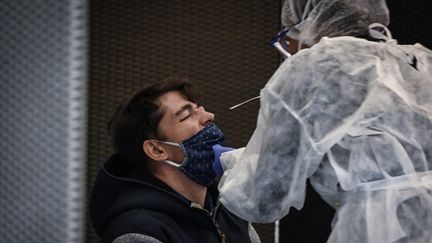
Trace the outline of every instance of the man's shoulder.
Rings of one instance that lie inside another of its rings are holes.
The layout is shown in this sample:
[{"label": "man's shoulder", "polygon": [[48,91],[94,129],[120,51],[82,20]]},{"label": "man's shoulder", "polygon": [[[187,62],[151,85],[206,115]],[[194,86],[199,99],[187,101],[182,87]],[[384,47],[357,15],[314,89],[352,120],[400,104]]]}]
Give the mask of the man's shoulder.
[{"label": "man's shoulder", "polygon": [[[167,234],[171,233],[176,234],[179,232],[173,232],[178,224],[166,213],[141,208],[126,211],[121,213],[111,220],[105,231],[103,238],[104,238],[104,242],[114,242],[118,243],[123,242],[156,242],[160,241],[163,242],[167,241]],[[148,240],[152,238],[159,241],[140,241],[136,239]]]},{"label": "man's shoulder", "polygon": [[133,233],[127,233],[116,238],[113,242],[114,243],[163,243],[154,237],[143,234]]},{"label": "man's shoulder", "polygon": [[118,224],[125,225],[132,224],[132,225],[136,224],[140,224],[144,223],[149,224],[157,224],[172,220],[170,216],[166,213],[161,211],[159,211],[143,208],[134,208],[136,209],[129,210],[119,214],[114,218],[112,220],[110,224]]}]

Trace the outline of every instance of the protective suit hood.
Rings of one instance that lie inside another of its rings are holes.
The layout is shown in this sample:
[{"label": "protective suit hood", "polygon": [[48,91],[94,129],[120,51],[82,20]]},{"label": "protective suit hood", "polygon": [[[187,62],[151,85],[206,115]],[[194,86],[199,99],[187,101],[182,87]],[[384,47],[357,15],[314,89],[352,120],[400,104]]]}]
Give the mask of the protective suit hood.
[{"label": "protective suit hood", "polygon": [[389,12],[385,0],[292,0],[285,0],[282,10],[281,18],[283,27],[290,28],[287,36],[297,40],[302,44],[309,46],[316,44],[322,37],[353,36],[366,35],[368,31],[368,26],[373,23],[379,23],[387,27],[390,21]]}]

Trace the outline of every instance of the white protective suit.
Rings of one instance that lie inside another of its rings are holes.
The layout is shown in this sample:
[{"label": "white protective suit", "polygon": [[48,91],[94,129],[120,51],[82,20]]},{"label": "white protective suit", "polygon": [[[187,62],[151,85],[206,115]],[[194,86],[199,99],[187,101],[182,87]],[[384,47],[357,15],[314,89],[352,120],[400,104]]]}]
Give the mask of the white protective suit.
[{"label": "white protective suit", "polygon": [[393,39],[382,43],[351,37],[324,38],[311,48],[305,49],[283,62],[261,93],[261,106],[255,131],[246,148],[223,154],[221,160],[226,170],[219,185],[221,201],[230,211],[247,220],[254,222],[272,222],[287,215],[291,206],[299,209],[303,206],[307,178],[324,199],[337,210],[333,223],[333,230],[327,242],[360,243],[408,242],[432,242],[432,52],[420,45],[398,45]]}]

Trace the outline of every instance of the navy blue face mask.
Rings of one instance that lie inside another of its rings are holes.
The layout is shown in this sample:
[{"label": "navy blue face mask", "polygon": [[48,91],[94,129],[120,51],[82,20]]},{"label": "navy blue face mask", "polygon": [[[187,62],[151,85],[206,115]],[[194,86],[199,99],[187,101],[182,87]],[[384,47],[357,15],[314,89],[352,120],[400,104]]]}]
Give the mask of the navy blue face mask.
[{"label": "navy blue face mask", "polygon": [[224,139],[224,134],[213,122],[211,124],[205,127],[196,134],[191,137],[180,144],[172,142],[155,140],[157,141],[166,144],[178,147],[181,149],[185,157],[181,164],[168,160],[163,161],[177,167],[187,176],[199,184],[207,187],[213,183],[216,177],[216,174],[213,169],[212,164],[214,160],[214,153],[212,147],[217,144],[223,145]]}]

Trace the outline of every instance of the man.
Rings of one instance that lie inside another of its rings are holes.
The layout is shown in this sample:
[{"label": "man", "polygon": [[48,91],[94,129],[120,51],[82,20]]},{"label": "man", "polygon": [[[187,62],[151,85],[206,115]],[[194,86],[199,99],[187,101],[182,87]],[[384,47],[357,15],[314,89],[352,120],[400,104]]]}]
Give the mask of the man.
[{"label": "man", "polygon": [[212,167],[214,157],[212,146],[223,143],[224,136],[214,123],[214,115],[197,104],[198,98],[191,83],[184,81],[174,81],[155,84],[145,88],[137,93],[123,106],[118,109],[110,124],[109,129],[113,138],[115,153],[110,156],[99,172],[93,189],[90,207],[92,220],[96,230],[104,242],[124,243],[131,242],[149,243],[166,242],[216,242],[259,242],[259,238],[250,224],[227,211],[217,200],[218,192],[214,185],[216,175]]},{"label": "man", "polygon": [[221,158],[225,173],[220,185],[221,201],[231,212],[253,222],[272,222],[288,214],[290,207],[301,208],[304,203],[306,182],[308,178],[320,196],[336,209],[332,232],[327,241],[340,243],[429,242],[432,238],[432,140],[432,52],[421,45],[398,45],[386,27],[390,20],[385,0],[286,0],[282,10],[282,22],[285,28],[275,42],[287,57],[261,92],[261,107],[256,129],[246,148],[225,153]]}]

